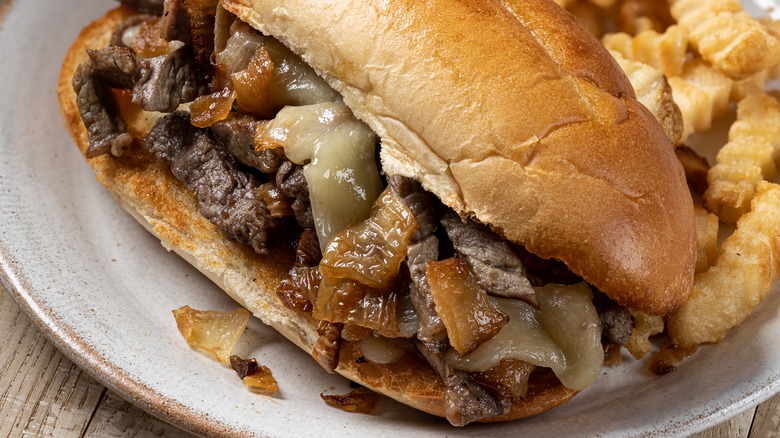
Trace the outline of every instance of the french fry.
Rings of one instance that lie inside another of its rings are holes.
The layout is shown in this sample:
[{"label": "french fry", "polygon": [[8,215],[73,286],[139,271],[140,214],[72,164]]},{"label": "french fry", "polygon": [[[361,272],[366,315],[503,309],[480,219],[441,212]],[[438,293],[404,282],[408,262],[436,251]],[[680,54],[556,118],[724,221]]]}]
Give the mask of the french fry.
[{"label": "french fry", "polygon": [[683,126],[683,120],[680,110],[674,102],[672,96],[672,90],[665,76],[658,70],[642,62],[628,60],[620,52],[609,51],[627,75],[635,91],[638,101],[644,105],[656,118],[673,144],[677,144],[682,134]]},{"label": "french fry", "polygon": [[764,180],[772,180],[776,175],[776,160],[780,155],[780,104],[772,97],[763,92],[750,95],[738,103],[737,119],[729,130],[729,141],[716,155],[717,164],[711,168],[708,174],[708,188],[703,197],[705,206],[725,223],[734,223],[742,215],[748,211],[758,183]]},{"label": "french fry", "polygon": [[664,322],[662,317],[654,315],[650,315],[637,311],[631,313],[635,322],[635,326],[630,337],[625,346],[628,352],[636,359],[642,359],[651,349],[650,337],[663,332],[664,326]]},{"label": "french fry", "polygon": [[619,33],[607,34],[602,38],[602,42],[607,49],[619,52],[629,60],[643,62],[661,71],[668,77],[681,75],[685,64],[688,45],[688,36],[680,26],[670,26],[665,32],[659,33],[654,30],[645,30],[633,37],[626,33]]},{"label": "french fry", "polygon": [[656,0],[623,0],[619,5],[616,18],[617,26],[617,31],[635,35],[643,31],[650,30],[654,30],[657,32],[663,32],[670,26],[674,24],[674,20],[671,16],[667,3]]},{"label": "french fry", "polygon": [[744,11],[739,0],[673,0],[671,7],[671,13],[681,27],[689,34],[691,43],[705,59],[712,63],[714,67],[729,77],[737,79],[746,77],[780,63],[780,40],[769,32],[764,25]]},{"label": "french fry", "polygon": [[716,261],[718,257],[718,241],[719,221],[717,216],[707,211],[699,205],[695,205],[694,209],[697,245],[697,253],[695,273],[699,273],[706,272]]},{"label": "french fry", "polygon": [[735,232],[723,242],[720,256],[715,265],[705,272],[696,275],[690,296],[678,312],[667,321],[667,329],[675,346],[682,349],[688,349],[702,343],[716,343],[723,340],[728,330],[742,323],[753,311],[771,290],[773,282],[780,277],[780,185],[762,181],[757,188],[757,193],[752,202],[752,210],[739,219]]},{"label": "french fry", "polygon": [[730,98],[731,102],[739,102],[749,95],[763,92],[770,77],[770,69],[766,69],[742,79],[734,81]]},{"label": "french fry", "polygon": [[731,79],[726,77],[714,69],[704,60],[697,58],[686,63],[680,76],[668,78],[672,88],[674,99],[681,111],[684,125],[681,141],[685,141],[693,132],[702,132],[711,129],[713,119],[722,115],[727,111],[733,83]]}]

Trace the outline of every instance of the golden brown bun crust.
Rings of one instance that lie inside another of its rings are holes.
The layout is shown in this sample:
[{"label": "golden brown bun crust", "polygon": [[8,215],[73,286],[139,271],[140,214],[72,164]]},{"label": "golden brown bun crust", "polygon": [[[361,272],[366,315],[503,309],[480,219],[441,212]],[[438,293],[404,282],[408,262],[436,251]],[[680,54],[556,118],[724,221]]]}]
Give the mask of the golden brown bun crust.
[{"label": "golden brown bun crust", "polygon": [[[310,354],[317,339],[315,322],[284,307],[275,294],[276,287],[292,265],[293,258],[289,248],[273,248],[273,256],[261,257],[241,245],[234,244],[223,237],[213,225],[200,214],[194,195],[173,177],[168,168],[149,155],[137,142],[123,158],[113,158],[106,155],[88,160],[99,180],[136,219],[160,239],[165,247],[176,252],[214,281],[236,300],[301,348]],[[355,344],[345,342],[337,371],[344,376],[413,407],[435,415],[444,416],[444,387],[431,368],[416,356],[408,354],[398,362],[390,365],[377,365],[356,360],[361,354]],[[58,86],[58,97],[63,118],[83,154],[88,146],[87,134],[77,109],[71,79],[77,66],[87,60],[85,49],[105,47],[114,28],[133,12],[128,8],[120,7],[85,28],[69,50],[63,65]],[[534,415],[566,402],[576,394],[556,381],[542,380],[531,382],[531,394],[524,400],[515,404],[506,416],[483,421],[503,421]],[[124,116],[134,137],[139,139],[151,129],[153,121],[144,117],[139,108],[131,104],[127,96],[119,96]]]},{"label": "golden brown bun crust", "polygon": [[302,0],[223,0],[223,6],[264,33],[277,37],[314,67],[344,98],[348,106],[383,138],[382,161],[385,172],[413,177],[460,214],[473,217],[540,256],[560,259],[578,274],[624,306],[654,314],[669,314],[682,304],[692,284],[695,260],[695,234],[692,202],[682,170],[660,125],[635,99],[630,83],[608,53],[573,17],[548,0],[499,1],[491,0],[372,1],[332,0],[317,2],[317,8]]}]

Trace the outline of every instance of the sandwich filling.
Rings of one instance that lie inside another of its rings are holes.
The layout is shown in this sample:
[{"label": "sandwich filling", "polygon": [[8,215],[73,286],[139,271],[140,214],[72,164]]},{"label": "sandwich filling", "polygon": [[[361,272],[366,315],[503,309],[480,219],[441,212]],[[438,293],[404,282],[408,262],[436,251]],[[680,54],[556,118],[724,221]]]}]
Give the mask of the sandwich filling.
[{"label": "sandwich filling", "polygon": [[[126,2],[155,15],[137,14],[117,28],[108,47],[89,52],[89,60],[78,68],[73,79],[79,110],[89,135],[88,159],[107,154],[119,159],[129,153],[145,153],[167,164],[172,174],[195,194],[202,214],[225,236],[264,256],[293,245],[296,260],[275,293],[286,307],[311,317],[321,335],[311,355],[330,373],[337,368],[341,340],[359,341],[364,360],[390,364],[406,354],[419,355],[443,379],[447,419],[455,426],[507,414],[513,402],[528,396],[529,379],[551,379],[573,390],[582,390],[594,382],[604,362],[604,345],[626,343],[634,326],[629,312],[580,279],[558,261],[541,259],[474,220],[460,217],[411,178],[383,174],[376,152],[382,141],[345,106],[340,96],[299,58],[278,41],[261,34],[209,0],[184,2],[166,0],[164,12],[159,1]],[[120,112],[120,102],[130,100],[154,126],[140,142],[133,139]]]}]

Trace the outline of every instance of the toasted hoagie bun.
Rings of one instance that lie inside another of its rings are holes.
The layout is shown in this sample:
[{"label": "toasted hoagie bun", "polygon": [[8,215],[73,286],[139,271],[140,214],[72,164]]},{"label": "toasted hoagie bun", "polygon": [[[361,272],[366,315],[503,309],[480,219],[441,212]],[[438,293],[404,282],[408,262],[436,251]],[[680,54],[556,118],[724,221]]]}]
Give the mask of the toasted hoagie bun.
[{"label": "toasted hoagie bun", "polygon": [[[322,3],[228,0],[221,5],[257,29],[280,40],[316,70],[342,97],[351,110],[380,136],[383,172],[411,177],[463,217],[488,225],[493,231],[541,257],[561,260],[575,273],[625,307],[655,314],[669,314],[683,302],[691,285],[695,258],[694,224],[691,199],[670,142],[650,113],[635,101],[631,86],[607,53],[578,23],[550,1],[508,2],[361,2],[339,1]],[[133,147],[120,157],[101,155],[88,160],[98,178],[127,210],[168,248],[185,258],[251,312],[309,353],[318,339],[316,319],[285,307],[274,292],[294,261],[290,246],[272,247],[269,255],[261,255],[225,237],[201,214],[196,196],[172,175],[168,167],[141,147]],[[445,388],[438,374],[421,358],[411,353],[386,366],[357,359],[362,356],[358,344],[343,340],[336,371],[350,379],[411,406],[439,416],[445,416]],[[85,28],[66,55],[57,89],[63,118],[85,156],[90,140],[78,110],[71,81],[78,66],[87,60],[86,49],[106,47],[115,29],[134,11],[122,6]],[[503,421],[535,415],[565,402],[576,394],[546,372],[532,375],[527,395],[514,403],[505,415],[479,421]],[[117,96],[122,115],[136,144],[150,131],[156,120],[120,92]]]}]

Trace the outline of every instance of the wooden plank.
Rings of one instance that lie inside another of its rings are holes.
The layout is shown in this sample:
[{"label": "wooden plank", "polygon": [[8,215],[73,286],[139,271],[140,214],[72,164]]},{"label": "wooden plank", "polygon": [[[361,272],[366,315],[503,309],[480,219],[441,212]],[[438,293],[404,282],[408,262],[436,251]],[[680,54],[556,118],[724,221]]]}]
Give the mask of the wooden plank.
[{"label": "wooden plank", "polygon": [[85,438],[109,438],[113,437],[122,438],[156,436],[189,438],[194,436],[163,421],[147,413],[124,400],[109,390],[101,401],[85,434]]},{"label": "wooden plank", "polygon": [[755,409],[750,409],[725,422],[697,434],[691,435],[691,438],[720,438],[724,437],[735,438],[748,438],[755,411]]},{"label": "wooden plank", "polygon": [[104,387],[82,371],[59,352],[36,328],[4,289],[0,286],[0,412],[2,416],[0,423],[0,436],[39,436],[80,437],[86,429],[103,391]]},{"label": "wooden plank", "polygon": [[780,393],[763,403],[757,408],[755,418],[750,433],[750,438],[775,438],[780,437]]}]

